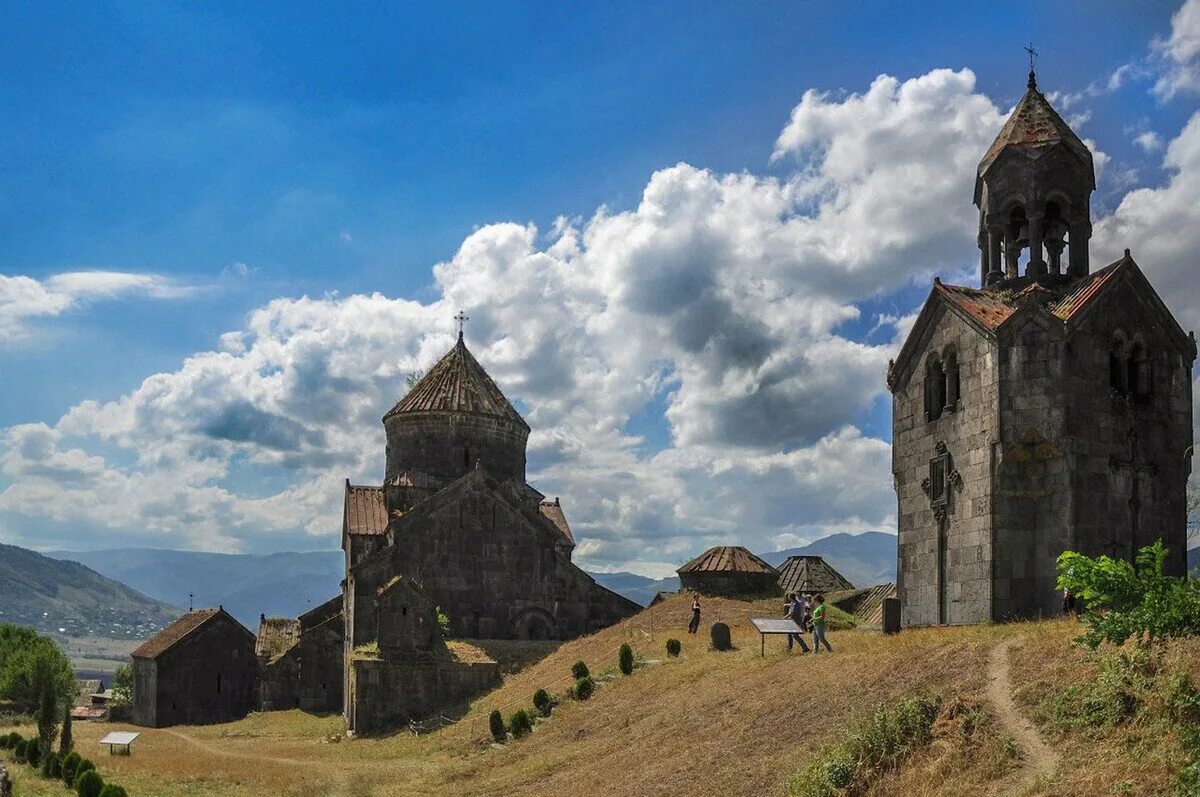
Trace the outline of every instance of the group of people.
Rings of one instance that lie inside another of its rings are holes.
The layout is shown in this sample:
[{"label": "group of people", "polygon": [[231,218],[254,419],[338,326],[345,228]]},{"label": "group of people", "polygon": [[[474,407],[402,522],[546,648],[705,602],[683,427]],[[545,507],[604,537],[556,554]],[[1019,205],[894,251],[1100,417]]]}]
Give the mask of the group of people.
[{"label": "group of people", "polygon": [[[799,643],[802,653],[809,653],[810,649],[803,636],[811,630],[813,636],[813,652],[819,653],[822,645],[832,654],[832,649],[826,637],[826,610],[824,596],[819,594],[814,596],[807,594],[801,596],[790,592],[786,606],[785,619],[793,620],[801,629],[801,633],[788,634],[788,652],[792,651],[795,644]],[[689,634],[697,634],[700,623],[701,607],[699,596],[695,595],[693,599],[691,618],[688,629]]]},{"label": "group of people", "polygon": [[832,649],[826,637],[826,609],[824,596],[819,594],[814,596],[806,594],[801,596],[795,593],[790,593],[786,607],[785,619],[790,619],[800,627],[802,633],[788,634],[788,651],[792,652],[794,644],[798,643],[802,653],[809,654],[810,650],[804,639],[804,634],[811,631],[813,635],[813,645],[812,652],[819,653],[823,644],[828,652],[832,653]]}]

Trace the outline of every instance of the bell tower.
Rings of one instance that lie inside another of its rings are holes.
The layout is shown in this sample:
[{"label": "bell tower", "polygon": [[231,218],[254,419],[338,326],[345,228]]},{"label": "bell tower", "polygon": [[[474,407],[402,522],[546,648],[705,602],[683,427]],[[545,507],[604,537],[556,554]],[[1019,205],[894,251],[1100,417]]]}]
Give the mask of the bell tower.
[{"label": "bell tower", "polygon": [[980,210],[978,243],[981,251],[981,283],[984,288],[1025,276],[1034,282],[1061,282],[1075,278],[1089,275],[1088,242],[1091,236],[1090,197],[1096,186],[1092,152],[1057,113],[1037,87],[1036,74],[1031,67],[1026,92],[978,166],[973,202]]}]

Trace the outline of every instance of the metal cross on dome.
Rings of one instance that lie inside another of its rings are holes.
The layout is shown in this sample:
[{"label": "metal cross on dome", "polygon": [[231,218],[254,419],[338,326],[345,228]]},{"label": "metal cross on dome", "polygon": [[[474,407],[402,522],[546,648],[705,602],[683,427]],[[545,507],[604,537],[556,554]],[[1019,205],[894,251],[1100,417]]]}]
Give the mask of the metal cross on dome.
[{"label": "metal cross on dome", "polygon": [[1036,87],[1036,59],[1038,54],[1031,41],[1024,49],[1028,53],[1030,69],[1029,74],[1029,83],[1031,88]]},{"label": "metal cross on dome", "polygon": [[465,323],[471,319],[461,310],[453,317],[457,324],[458,337],[461,341],[463,335]]}]

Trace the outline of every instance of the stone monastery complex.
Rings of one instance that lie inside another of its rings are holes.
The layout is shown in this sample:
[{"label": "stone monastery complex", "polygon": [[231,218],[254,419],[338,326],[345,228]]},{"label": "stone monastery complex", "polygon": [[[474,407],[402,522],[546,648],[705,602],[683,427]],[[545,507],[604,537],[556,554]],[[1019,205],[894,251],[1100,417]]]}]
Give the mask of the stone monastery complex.
[{"label": "stone monastery complex", "polygon": [[[1095,270],[1089,256],[1090,198],[1095,182],[1091,152],[1048,103],[1031,72],[1028,89],[979,165],[973,198],[979,210],[979,287],[935,283],[886,380],[893,397],[893,473],[898,502],[898,595],[903,625],[963,624],[1049,615],[1058,611],[1055,559],[1065,549],[1130,558],[1138,548],[1162,538],[1170,550],[1170,572],[1185,571],[1186,487],[1191,461],[1194,336],[1182,330],[1129,253]],[[136,723],[152,725],[228,721],[253,708],[343,712],[352,733],[379,732],[438,712],[498,683],[496,662],[459,659],[443,637],[439,609],[452,637],[568,640],[634,615],[641,607],[601,586],[570,561],[575,542],[559,499],[550,501],[525,481],[528,426],[467,348],[461,332],[454,347],[385,415],[386,465],[382,485],[345,485],[342,541],[346,567],[342,593],[297,619],[262,618],[257,638],[221,609],[190,612],[134,652]],[[719,547],[680,568],[684,587],[719,593],[852,587],[835,571],[813,557],[794,557],[777,570],[742,547]],[[877,603],[892,593],[891,584],[858,591]]]}]

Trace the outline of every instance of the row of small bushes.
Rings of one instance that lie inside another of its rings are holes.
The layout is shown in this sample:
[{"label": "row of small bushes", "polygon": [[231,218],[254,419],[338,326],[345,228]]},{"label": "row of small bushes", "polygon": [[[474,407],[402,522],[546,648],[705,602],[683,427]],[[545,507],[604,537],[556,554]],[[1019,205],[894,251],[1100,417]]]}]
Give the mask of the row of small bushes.
[{"label": "row of small bushes", "polygon": [[0,749],[12,750],[14,762],[28,764],[31,768],[40,769],[43,776],[61,780],[67,788],[74,790],[79,797],[128,797],[124,788],[115,784],[106,784],[92,761],[81,757],[76,751],[70,751],[64,757],[52,750],[43,757],[38,738],[25,739],[15,731],[0,737]]},{"label": "row of small bushes", "polygon": [[[533,721],[531,714],[525,708],[520,708],[510,716],[506,724],[499,710],[494,710],[489,717],[490,731],[496,742],[503,743],[510,734],[515,738],[521,738],[532,731]],[[571,672],[574,683],[569,689],[567,693],[570,698],[581,701],[589,699],[595,691],[595,683],[586,662],[579,660],[572,665]],[[556,702],[544,688],[539,688],[533,695],[533,705],[537,714],[544,718],[549,718]],[[634,668],[634,656],[631,646],[623,643],[618,652],[618,668],[625,675],[630,675]],[[677,657],[681,651],[681,643],[676,639],[669,639],[666,644],[668,656]]]},{"label": "row of small bushes", "polygon": [[788,782],[788,794],[792,797],[834,797],[838,795],[865,793],[872,782],[884,772],[895,768],[905,757],[932,742],[932,728],[940,710],[941,698],[936,696],[919,696],[899,701],[893,708],[881,706],[871,715],[850,728],[840,743],[812,762]]}]

